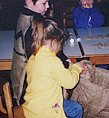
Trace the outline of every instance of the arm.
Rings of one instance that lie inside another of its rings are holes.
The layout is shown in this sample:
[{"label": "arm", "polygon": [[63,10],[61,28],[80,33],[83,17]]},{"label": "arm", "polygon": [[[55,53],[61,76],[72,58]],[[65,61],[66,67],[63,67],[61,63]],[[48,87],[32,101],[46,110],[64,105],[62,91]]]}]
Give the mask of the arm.
[{"label": "arm", "polygon": [[92,27],[100,27],[104,25],[105,18],[97,8],[96,7],[96,11],[91,15],[92,19],[90,23],[91,25],[92,23]]},{"label": "arm", "polygon": [[55,74],[53,76],[54,78],[60,85],[61,86],[67,89],[71,89],[75,87],[79,80],[79,74],[81,73],[82,69],[76,64],[71,65],[71,66],[69,69],[65,69],[61,61],[59,59],[57,60],[56,60],[53,68],[54,68],[53,74]]},{"label": "arm", "polygon": [[88,18],[89,18],[87,14],[84,12],[86,12],[85,9],[82,9],[78,7],[77,9],[76,7],[72,13],[73,19],[74,19],[75,27],[78,28],[84,28],[88,27]]}]

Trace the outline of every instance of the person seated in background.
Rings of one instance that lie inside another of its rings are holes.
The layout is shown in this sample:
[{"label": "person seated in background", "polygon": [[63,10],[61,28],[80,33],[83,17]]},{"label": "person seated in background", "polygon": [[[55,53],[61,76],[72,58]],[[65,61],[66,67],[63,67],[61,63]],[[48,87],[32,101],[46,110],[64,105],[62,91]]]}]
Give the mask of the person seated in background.
[{"label": "person seated in background", "polygon": [[26,118],[66,118],[67,115],[67,118],[82,118],[83,113],[83,109],[81,105],[77,102],[71,100],[63,99],[62,91],[62,87],[69,89],[74,88],[79,81],[79,75],[85,67],[84,61],[79,62],[75,64],[71,64],[69,69],[65,68],[62,62],[56,55],[60,50],[62,45],[63,39],[63,31],[58,27],[57,23],[52,20],[44,19],[43,19],[39,21],[34,17],[33,22],[33,34],[34,40],[33,44],[34,50],[28,61],[26,66],[27,74],[27,81],[28,85],[26,91],[26,93],[24,97],[25,101],[23,105],[24,115],[25,113]]},{"label": "person seated in background", "polygon": [[[75,27],[73,28],[88,28],[92,27],[92,28],[96,27],[100,27],[104,26],[105,21],[105,17],[104,16],[100,11],[98,8],[99,7],[95,7],[98,6],[94,4],[94,0],[80,0],[80,6],[75,8],[74,9],[72,13],[73,18]],[[104,69],[109,69],[109,65],[98,65],[96,66]]]},{"label": "person seated in background", "polygon": [[94,0],[80,0],[80,6],[79,6],[75,8],[74,9],[72,13],[73,18],[74,22],[75,28],[83,28],[96,27],[100,27],[104,25],[104,21],[105,19],[101,12],[99,10],[94,4]]}]

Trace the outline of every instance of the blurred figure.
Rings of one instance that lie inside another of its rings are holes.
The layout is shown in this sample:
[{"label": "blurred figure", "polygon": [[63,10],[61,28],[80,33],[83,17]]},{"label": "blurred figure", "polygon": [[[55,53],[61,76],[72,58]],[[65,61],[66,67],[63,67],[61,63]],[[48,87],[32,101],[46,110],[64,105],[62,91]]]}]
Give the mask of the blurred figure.
[{"label": "blurred figure", "polygon": [[100,27],[104,25],[104,19],[105,19],[101,12],[99,10],[94,4],[94,0],[80,0],[80,6],[74,9],[72,13],[73,19],[74,19],[74,23],[76,28],[81,28],[96,27]]},{"label": "blurred figure", "polygon": [[96,5],[104,16],[105,17],[105,21],[104,26],[109,26],[109,0],[96,0],[95,3]]}]

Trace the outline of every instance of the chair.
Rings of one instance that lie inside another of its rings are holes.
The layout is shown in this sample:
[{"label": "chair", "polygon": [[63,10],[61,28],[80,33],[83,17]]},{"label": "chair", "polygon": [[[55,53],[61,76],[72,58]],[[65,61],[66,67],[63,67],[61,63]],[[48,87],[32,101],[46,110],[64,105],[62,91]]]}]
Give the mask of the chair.
[{"label": "chair", "polygon": [[13,107],[12,98],[11,93],[10,86],[9,82],[5,82],[7,83],[3,83],[2,89],[5,103],[6,107],[5,109],[4,107],[2,97],[1,95],[0,98],[0,111],[4,114],[8,116],[8,118],[25,118],[24,115],[22,107],[20,106]]},{"label": "chair", "polygon": [[74,22],[72,16],[72,12],[75,7],[78,6],[78,0],[63,0],[62,10],[62,14],[63,22],[64,29],[69,28],[74,28]]},{"label": "chair", "polygon": [[72,11],[70,7],[69,9],[65,10],[67,11],[64,11],[62,15],[63,19],[63,23],[64,29],[69,28],[73,28],[74,26],[74,24],[72,16],[72,12],[70,11]]},{"label": "chair", "polygon": [[3,87],[3,91],[6,104],[7,111],[8,115],[9,118],[13,118],[13,114],[12,107],[13,107],[11,93],[9,83],[10,82],[8,82],[4,84]]}]

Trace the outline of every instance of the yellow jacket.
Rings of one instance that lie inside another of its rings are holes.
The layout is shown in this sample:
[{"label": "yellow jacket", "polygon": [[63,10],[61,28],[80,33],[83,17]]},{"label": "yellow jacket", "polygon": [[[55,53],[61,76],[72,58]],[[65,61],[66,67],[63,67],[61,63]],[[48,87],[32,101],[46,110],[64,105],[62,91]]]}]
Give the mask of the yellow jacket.
[{"label": "yellow jacket", "polygon": [[70,69],[65,69],[64,66],[61,61],[56,55],[56,54],[49,49],[44,46],[38,51],[38,53],[34,56],[33,54],[30,58],[27,65],[27,81],[28,85],[25,96],[24,95],[25,102],[23,105],[23,107],[26,118],[66,118],[63,108],[63,104],[62,87],[69,89],[74,88],[77,83],[78,83],[79,77],[79,73],[81,72],[81,68],[75,64],[70,67]]}]

